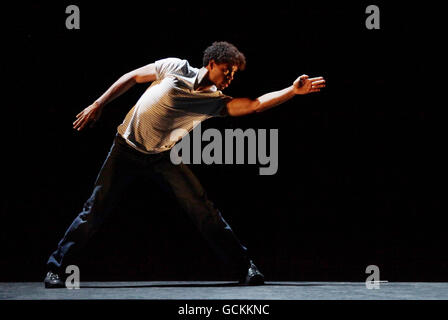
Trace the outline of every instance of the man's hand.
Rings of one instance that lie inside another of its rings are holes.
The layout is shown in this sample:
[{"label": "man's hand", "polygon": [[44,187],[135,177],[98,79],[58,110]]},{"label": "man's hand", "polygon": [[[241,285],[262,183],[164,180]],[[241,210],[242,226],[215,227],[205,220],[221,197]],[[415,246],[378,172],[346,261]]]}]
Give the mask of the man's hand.
[{"label": "man's hand", "polygon": [[101,115],[103,107],[110,102],[125,92],[130,88],[137,83],[143,83],[156,80],[157,76],[154,62],[152,63],[127,73],[122,76],[100,97],[92,104],[79,113],[76,117],[77,118],[73,124],[73,128],[79,131],[85,128],[89,123],[91,128]]},{"label": "man's hand", "polygon": [[321,77],[309,78],[308,75],[302,75],[295,80],[293,84],[294,92],[296,94],[300,94],[302,95],[307,94],[313,92],[319,92],[321,88],[325,88],[325,81],[323,77]]},{"label": "man's hand", "polygon": [[77,118],[73,124],[74,129],[79,131],[85,128],[85,126],[89,124],[90,123],[91,128],[93,125],[99,118],[101,116],[102,108],[97,102],[95,102],[89,106],[79,113],[76,117]]}]

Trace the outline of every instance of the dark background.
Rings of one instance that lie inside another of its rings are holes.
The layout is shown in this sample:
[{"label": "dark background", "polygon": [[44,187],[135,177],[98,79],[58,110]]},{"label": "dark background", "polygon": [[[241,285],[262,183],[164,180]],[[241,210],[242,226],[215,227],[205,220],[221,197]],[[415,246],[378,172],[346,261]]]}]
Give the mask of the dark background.
[{"label": "dark background", "polygon": [[[442,127],[445,122],[429,73],[435,58],[428,25],[435,7],[360,2],[355,4],[290,1],[247,4],[233,2],[176,5],[169,2],[94,2],[78,1],[53,4],[41,2],[2,7],[2,92],[3,108],[1,233],[0,237],[0,281],[42,281],[46,260],[90,194],[95,178],[110,147],[118,125],[145,89],[147,85],[138,85],[106,107],[101,120],[96,127],[79,133],[71,128],[76,114],[95,100],[122,74],[158,59],[173,56],[188,59],[193,66],[201,67],[202,51],[215,40],[224,40],[234,43],[246,56],[248,63],[225,94],[254,97],[288,86],[301,74],[326,77],[328,87],[319,94],[300,96],[264,113],[237,118],[212,119],[202,123],[202,128],[279,128],[279,170],[275,176],[258,176],[258,165],[190,165],[241,241],[250,248],[257,264],[269,280],[338,281],[365,281],[365,268],[370,264],[379,265],[383,281],[448,281],[448,261],[445,211],[442,210]],[[90,242],[79,262],[82,280],[200,280],[227,279],[230,271],[218,261],[180,209],[153,185],[136,185],[126,196],[121,205]],[[81,30],[67,30],[65,9],[68,4],[78,4],[81,14]],[[381,30],[367,30],[365,9],[371,3],[380,7]]]}]

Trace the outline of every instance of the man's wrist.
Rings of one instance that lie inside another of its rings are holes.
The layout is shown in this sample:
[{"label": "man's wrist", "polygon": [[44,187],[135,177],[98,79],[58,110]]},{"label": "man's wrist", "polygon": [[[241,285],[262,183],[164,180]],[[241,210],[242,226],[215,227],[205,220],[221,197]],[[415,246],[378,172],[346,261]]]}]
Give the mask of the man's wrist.
[{"label": "man's wrist", "polygon": [[288,88],[292,95],[292,96],[296,96],[298,94],[296,90],[298,88],[293,84]]},{"label": "man's wrist", "polygon": [[99,101],[97,100],[92,104],[95,105],[96,108],[102,108],[103,106],[103,104]]}]

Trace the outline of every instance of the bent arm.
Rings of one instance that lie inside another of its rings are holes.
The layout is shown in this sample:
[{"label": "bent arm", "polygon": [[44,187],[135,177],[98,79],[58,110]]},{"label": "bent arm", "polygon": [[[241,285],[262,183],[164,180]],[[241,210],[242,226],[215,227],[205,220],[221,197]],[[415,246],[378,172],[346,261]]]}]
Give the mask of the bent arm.
[{"label": "bent arm", "polygon": [[235,98],[231,100],[227,103],[227,111],[230,116],[241,116],[257,112],[261,112],[281,104],[287,101],[296,95],[293,90],[292,86],[278,91],[268,93],[261,96],[256,99],[242,98]]},{"label": "bent arm", "polygon": [[137,83],[143,83],[150,82],[156,80],[156,74],[155,67],[154,63],[147,65],[142,67],[125,74],[118,79],[102,96],[95,101],[100,107],[105,105],[124,93]]},{"label": "bent arm", "polygon": [[310,78],[306,75],[302,75],[290,86],[281,90],[268,93],[261,96],[256,99],[242,98],[236,98],[232,99],[226,104],[227,112],[230,116],[241,116],[257,112],[262,112],[271,108],[279,105],[289,100],[299,93],[301,95],[313,92],[319,92],[321,88],[325,88],[325,81],[322,77]]},{"label": "bent arm", "polygon": [[102,108],[107,104],[124,93],[137,83],[144,83],[154,81],[157,77],[154,63],[152,63],[127,73],[122,76],[111,86],[92,104],[80,112],[76,117],[77,118],[73,124],[73,128],[79,131],[83,129],[87,124],[96,122],[99,118],[102,112]]}]

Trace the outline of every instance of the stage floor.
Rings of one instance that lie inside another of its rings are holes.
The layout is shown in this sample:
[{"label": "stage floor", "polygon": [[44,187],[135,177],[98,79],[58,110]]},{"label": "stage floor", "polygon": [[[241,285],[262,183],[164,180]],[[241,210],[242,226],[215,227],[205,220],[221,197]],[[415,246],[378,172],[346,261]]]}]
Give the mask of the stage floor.
[{"label": "stage floor", "polygon": [[130,299],[155,300],[448,300],[448,282],[441,283],[401,282],[394,283],[388,282],[380,283],[380,289],[367,289],[364,282],[267,282],[262,286],[251,287],[239,286],[234,282],[210,281],[153,281],[149,282],[81,282],[80,289],[45,289],[43,282],[6,282],[0,283],[0,300],[108,300],[115,299],[126,300]]}]

